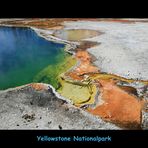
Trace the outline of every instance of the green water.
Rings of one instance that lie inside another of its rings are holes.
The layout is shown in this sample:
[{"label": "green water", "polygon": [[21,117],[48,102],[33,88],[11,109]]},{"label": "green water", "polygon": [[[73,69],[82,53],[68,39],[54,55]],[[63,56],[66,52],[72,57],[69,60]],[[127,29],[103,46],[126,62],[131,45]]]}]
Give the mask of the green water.
[{"label": "green water", "polygon": [[48,79],[45,80],[41,78],[43,77],[38,78],[39,82],[54,83],[54,81],[56,81],[54,77],[54,72],[55,66],[59,65],[64,62],[64,61],[69,56],[64,50],[65,45],[48,41],[40,37],[32,30],[28,28],[10,27],[0,27],[0,89],[6,89],[12,87],[20,86],[24,84],[30,83],[35,81],[36,82],[38,81],[36,77],[45,68],[50,66],[50,72],[52,72],[51,76],[48,72]]},{"label": "green water", "polygon": [[[66,59],[59,64],[54,65],[50,65],[44,69],[39,73],[36,75],[34,81],[37,82],[41,82],[48,83],[52,84],[55,88],[55,89],[59,89],[61,85],[59,82],[59,78],[60,74],[64,73],[69,70],[72,66],[76,64],[76,59],[71,57],[70,55],[69,57],[65,58]],[[53,70],[54,68],[54,72]]]}]

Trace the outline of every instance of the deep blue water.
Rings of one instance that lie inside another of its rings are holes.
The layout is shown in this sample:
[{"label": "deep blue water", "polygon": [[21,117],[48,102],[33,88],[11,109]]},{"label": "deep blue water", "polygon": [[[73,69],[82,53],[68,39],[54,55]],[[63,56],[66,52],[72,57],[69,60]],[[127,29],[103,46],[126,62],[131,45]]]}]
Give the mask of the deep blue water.
[{"label": "deep blue water", "polygon": [[32,82],[35,75],[37,74],[48,65],[53,65],[58,63],[62,60],[64,60],[65,56],[66,56],[64,50],[63,51],[64,46],[63,44],[55,43],[50,41],[44,40],[46,39],[40,37],[32,30],[28,28],[10,27],[0,27],[0,89],[6,89],[6,88],[18,86]]}]

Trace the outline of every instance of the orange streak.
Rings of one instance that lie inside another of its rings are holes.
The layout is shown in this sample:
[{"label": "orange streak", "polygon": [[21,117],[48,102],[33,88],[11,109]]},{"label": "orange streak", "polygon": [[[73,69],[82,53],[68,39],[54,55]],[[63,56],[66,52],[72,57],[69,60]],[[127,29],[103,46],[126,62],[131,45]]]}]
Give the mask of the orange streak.
[{"label": "orange streak", "polygon": [[103,118],[107,120],[113,121],[113,122],[121,124],[122,122],[122,125],[131,124],[135,124],[140,125],[140,116],[141,110],[143,103],[143,101],[137,101],[139,100],[135,97],[129,94],[123,90],[116,86],[113,80],[109,81],[105,80],[98,80],[98,81],[101,85],[102,98],[106,102],[99,106],[94,109],[89,109],[89,113],[90,112],[95,115],[98,115]]},{"label": "orange streak", "polygon": [[66,74],[75,80],[82,80],[82,76],[80,76],[86,73],[95,72],[97,73],[99,70],[97,67],[92,65],[91,62],[91,58],[88,52],[86,51],[78,50],[80,51],[77,51],[76,55],[76,59],[80,61],[80,65],[77,67],[72,71]]}]

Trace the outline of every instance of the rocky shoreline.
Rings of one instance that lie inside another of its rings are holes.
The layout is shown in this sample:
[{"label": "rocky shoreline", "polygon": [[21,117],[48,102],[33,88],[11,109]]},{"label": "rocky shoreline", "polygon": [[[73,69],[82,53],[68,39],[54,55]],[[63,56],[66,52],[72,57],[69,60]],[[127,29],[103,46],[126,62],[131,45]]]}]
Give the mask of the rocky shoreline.
[{"label": "rocky shoreline", "polygon": [[[62,98],[60,97],[56,97],[59,96],[54,94],[56,94],[53,90],[51,86],[45,87],[49,89],[47,89],[37,90],[32,87],[28,85],[21,87],[17,89],[9,89],[4,91],[0,91],[0,120],[1,124],[0,125],[0,129],[121,129],[113,124],[109,123],[108,123],[99,118],[97,118],[79,108],[75,107]],[[44,85],[46,84],[41,84]]]}]

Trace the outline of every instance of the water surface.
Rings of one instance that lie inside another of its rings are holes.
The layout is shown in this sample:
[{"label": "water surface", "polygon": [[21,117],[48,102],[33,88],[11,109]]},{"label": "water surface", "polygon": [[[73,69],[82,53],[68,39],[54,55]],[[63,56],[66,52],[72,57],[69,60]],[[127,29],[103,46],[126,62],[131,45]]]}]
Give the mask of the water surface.
[{"label": "water surface", "polygon": [[97,36],[101,34],[101,32],[94,30],[80,29],[71,29],[69,30],[61,30],[55,31],[53,35],[57,37],[65,40],[74,41],[79,41],[83,39],[91,38]]},{"label": "water surface", "polygon": [[10,27],[0,27],[0,89],[4,89],[12,87],[18,86],[32,82],[34,78],[41,70],[50,65],[55,65],[59,63],[64,60],[67,55],[68,54],[63,51],[64,45],[60,44],[45,40],[45,39],[40,37],[32,30],[28,28]]}]

